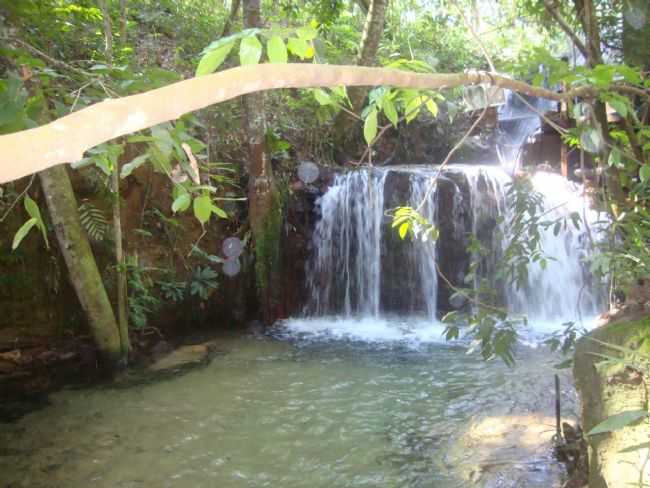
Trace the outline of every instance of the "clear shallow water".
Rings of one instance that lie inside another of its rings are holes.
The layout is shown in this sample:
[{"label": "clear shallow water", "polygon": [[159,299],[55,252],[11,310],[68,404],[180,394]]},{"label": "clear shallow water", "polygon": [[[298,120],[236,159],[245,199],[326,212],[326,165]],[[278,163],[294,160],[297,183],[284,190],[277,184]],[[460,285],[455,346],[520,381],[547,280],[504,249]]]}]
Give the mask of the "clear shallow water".
[{"label": "clear shallow water", "polygon": [[[339,335],[337,339],[285,330],[280,338],[227,337],[218,341],[224,352],[206,367],[175,378],[125,389],[105,388],[57,393],[50,407],[31,414],[14,424],[0,425],[0,486],[41,487],[223,487],[433,487],[442,488],[468,486],[463,473],[474,454],[457,446],[471,419],[550,409],[554,398],[544,385],[551,383],[555,359],[540,350],[521,349],[519,367],[510,370],[498,362],[485,363],[458,347],[420,340],[418,344],[396,331],[394,338],[369,341]],[[378,328],[405,327],[386,322]],[[548,459],[539,461],[546,467]]]}]

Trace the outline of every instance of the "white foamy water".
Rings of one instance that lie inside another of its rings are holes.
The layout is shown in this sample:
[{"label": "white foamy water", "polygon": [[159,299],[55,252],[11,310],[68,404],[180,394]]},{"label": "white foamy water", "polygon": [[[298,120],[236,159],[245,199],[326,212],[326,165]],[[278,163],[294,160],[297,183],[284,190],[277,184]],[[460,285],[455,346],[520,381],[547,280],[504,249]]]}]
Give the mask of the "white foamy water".
[{"label": "white foamy water", "polygon": [[[558,219],[567,218],[567,223],[556,235],[552,226],[542,232],[541,245],[544,253],[549,256],[545,268],[538,263],[529,263],[528,268],[528,280],[524,287],[518,290],[513,286],[509,287],[507,297],[509,310],[525,314],[536,323],[558,324],[571,321],[580,323],[586,326],[592,324],[595,318],[604,308],[603,284],[598,282],[588,270],[587,259],[593,254],[595,243],[601,238],[602,232],[598,223],[604,218],[598,212],[590,208],[590,201],[584,196],[582,186],[569,181],[558,174],[543,172],[538,172],[532,177],[533,189],[544,196],[544,220],[554,221]],[[579,227],[575,226],[569,216],[576,212],[580,218]]]},{"label": "white foamy water", "polygon": [[415,348],[427,344],[446,343],[443,334],[445,326],[439,322],[428,318],[413,317],[403,320],[393,318],[375,317],[354,317],[324,316],[326,317],[302,318],[293,318],[282,321],[278,324],[281,335],[303,339],[332,340],[347,340],[368,343],[400,344]]},{"label": "white foamy water", "polygon": [[[311,342],[346,341],[362,343],[369,345],[380,345],[384,347],[404,347],[415,350],[432,345],[452,344],[465,347],[470,342],[465,337],[452,341],[447,341],[444,336],[446,325],[439,321],[424,317],[412,317],[403,319],[379,317],[356,317],[326,316],[311,318],[290,318],[277,323],[273,332],[275,337]],[[519,342],[526,346],[536,348],[553,334],[563,329],[563,324],[557,321],[534,320],[525,325],[518,325],[517,330]],[[597,316],[583,317],[578,326],[590,330],[596,325]]]}]

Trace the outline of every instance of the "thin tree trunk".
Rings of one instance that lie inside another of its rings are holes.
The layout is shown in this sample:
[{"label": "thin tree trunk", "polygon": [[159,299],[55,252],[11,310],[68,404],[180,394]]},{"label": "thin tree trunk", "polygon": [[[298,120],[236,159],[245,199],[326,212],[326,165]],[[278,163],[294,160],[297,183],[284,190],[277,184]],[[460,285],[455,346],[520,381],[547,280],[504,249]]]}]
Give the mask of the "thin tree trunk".
[{"label": "thin tree trunk", "polygon": [[103,360],[111,367],[119,365],[124,359],[117,323],[99,272],[89,243],[80,223],[75,196],[65,166],[59,165],[39,173],[51,220],[55,230],[61,252],[67,265],[68,273],[81,305],[86,315],[97,347]]},{"label": "thin tree trunk", "polygon": [[359,6],[364,14],[367,14],[370,7],[370,0],[356,0],[357,5]]},{"label": "thin tree trunk", "polygon": [[229,16],[226,21],[223,28],[222,32],[221,37],[225,37],[229,35],[231,31],[233,23],[234,23],[238,13],[241,4],[241,0],[232,0],[230,12]]},{"label": "thin tree trunk", "polygon": [[[131,348],[128,330],[128,316],[127,312],[128,300],[127,280],[123,249],[121,220],[119,174],[119,166],[117,159],[115,168],[113,168],[112,183],[112,190],[114,199],[112,204],[113,216],[113,224],[115,247],[116,271],[117,312],[119,324],[119,331],[121,342],[121,348],[123,357],[127,358]],[[111,69],[113,60],[113,48],[112,25],[110,14],[106,0],[98,0],[104,21],[105,47],[105,55],[107,64]]]},{"label": "thin tree trunk", "polygon": [[127,276],[126,273],[123,246],[120,200],[119,167],[117,164],[112,175],[112,188],[114,201],[112,206],[113,214],[113,222],[115,246],[116,274],[117,280],[117,300],[119,331],[123,357],[127,358],[131,348],[129,336],[128,316],[127,312],[128,300]]},{"label": "thin tree trunk", "polygon": [[[586,35],[587,64],[592,68],[603,63],[600,34],[596,10],[593,0],[580,0],[575,2],[577,13]],[[607,165],[613,142],[610,133],[605,103],[596,98],[593,103],[595,119],[600,129],[601,137],[604,142],[600,154],[600,166],[604,167]],[[611,194],[610,209],[615,218],[620,212],[618,205],[625,202],[626,197],[621,187],[618,168],[612,167],[604,172],[606,189]]]},{"label": "thin tree trunk", "polygon": [[[379,45],[384,30],[385,18],[388,0],[372,0],[369,6],[367,17],[362,36],[359,52],[357,57],[356,64],[360,66],[372,66],[376,64],[376,58]],[[363,104],[367,91],[363,89],[356,89],[351,91],[350,97],[355,110],[359,110]],[[357,93],[356,97],[353,95],[355,91]]]},{"label": "thin tree trunk", "polygon": [[[369,4],[367,14],[358,54],[356,64],[360,66],[373,66],[376,62],[376,57],[379,45],[383,32],[388,0],[371,0]],[[336,146],[344,148],[345,151],[351,149],[352,143],[351,136],[354,137],[355,132],[352,130],[357,120],[341,110],[335,121],[335,134]],[[368,88],[358,87],[353,87],[348,90],[350,100],[353,112],[358,113],[362,108],[368,92]]]},{"label": "thin tree trunk", "polygon": [[110,15],[110,11],[108,7],[107,0],[98,0],[98,4],[102,13],[104,27],[105,41],[105,54],[107,65],[112,66],[113,60],[113,47],[112,28],[112,24]]},{"label": "thin tree trunk", "polygon": [[127,43],[127,12],[128,14],[127,5],[127,0],[120,0],[120,46],[125,47]]},{"label": "thin tree trunk", "polygon": [[[264,321],[268,324],[274,319],[273,304],[273,287],[271,283],[278,265],[280,229],[282,222],[282,211],[266,146],[265,136],[266,132],[266,124],[263,93],[255,93],[243,97],[246,111],[246,128],[249,150],[249,186],[248,190],[249,202],[249,219],[255,244],[256,258],[256,284],[262,307]],[[260,8],[260,0],[243,0],[244,28],[261,27]]]}]

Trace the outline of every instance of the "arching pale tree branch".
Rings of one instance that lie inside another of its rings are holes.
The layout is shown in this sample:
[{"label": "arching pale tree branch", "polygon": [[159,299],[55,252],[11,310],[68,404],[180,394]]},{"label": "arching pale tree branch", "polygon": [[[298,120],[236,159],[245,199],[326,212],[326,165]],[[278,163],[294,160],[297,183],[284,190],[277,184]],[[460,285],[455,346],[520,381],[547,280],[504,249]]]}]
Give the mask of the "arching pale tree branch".
[{"label": "arching pale tree branch", "polygon": [[[59,164],[82,160],[85,151],[104,142],[178,118],[187,113],[244,95],[260,91],[283,88],[304,88],[350,86],[391,86],[404,88],[441,89],[481,84],[492,85],[516,91],[523,94],[561,101],[580,96],[593,98],[599,92],[590,85],[559,93],[502,76],[479,71],[455,74],[423,74],[382,68],[305,64],[264,64],[234,68],[206,76],[186,80],[136,95],[103,101],[58,119],[46,125],[0,137],[0,152],[3,156],[0,166],[0,183],[14,180]],[[650,98],[647,91],[625,85],[609,87],[623,93],[632,93]]]}]

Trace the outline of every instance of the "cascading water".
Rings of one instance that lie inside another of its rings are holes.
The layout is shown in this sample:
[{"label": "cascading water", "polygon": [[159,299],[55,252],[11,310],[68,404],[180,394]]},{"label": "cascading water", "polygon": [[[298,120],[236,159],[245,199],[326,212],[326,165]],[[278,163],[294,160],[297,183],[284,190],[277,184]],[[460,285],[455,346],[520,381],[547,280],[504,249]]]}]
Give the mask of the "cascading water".
[{"label": "cascading water", "polygon": [[[604,297],[602,284],[596,281],[584,264],[601,234],[598,222],[602,220],[598,212],[590,208],[587,201],[582,194],[582,187],[567,180],[558,174],[539,172],[532,177],[533,189],[544,196],[544,211],[548,220],[567,219],[567,226],[557,230],[552,227],[542,231],[542,246],[544,253],[551,257],[543,267],[539,262],[528,264],[528,282],[519,290],[512,286],[507,289],[507,299],[509,310],[522,313],[536,321],[539,327],[545,323],[551,325],[571,321],[590,321],[604,308]],[[579,214],[580,220],[577,227],[569,217],[573,213]]]},{"label": "cascading water", "polygon": [[[550,221],[577,212],[587,224],[575,229],[571,221],[556,234],[553,228],[543,231],[542,245],[549,258],[544,270],[538,262],[528,265],[528,280],[520,289],[495,278],[498,265],[509,242],[507,189],[512,178],[499,166],[452,165],[436,176],[438,169],[427,167],[368,168],[338,175],[332,186],[318,201],[321,217],[316,227],[313,240],[314,256],[308,267],[310,299],[304,310],[307,317],[336,317],[355,320],[382,317],[420,317],[433,321],[445,311],[469,305],[448,300],[453,292],[447,281],[466,287],[464,277],[472,260],[478,261],[474,284],[477,288],[481,279],[487,281],[510,312],[527,316],[538,330],[549,330],[548,323],[554,328],[565,322],[592,319],[604,307],[600,289],[590,275],[584,261],[591,251],[597,232],[594,226],[598,217],[581,193],[580,187],[555,174],[537,173],[532,179],[534,189],[544,196],[544,211]],[[398,205],[420,207],[421,214],[440,228],[441,233],[438,243],[401,240],[391,228],[387,211]],[[474,236],[484,249],[483,253],[461,253],[470,245],[470,235]],[[438,306],[439,296],[447,297],[448,308]],[[440,288],[438,267],[443,268],[444,282]]]},{"label": "cascading water", "polygon": [[539,114],[553,109],[553,102],[540,98],[525,97],[514,92],[506,91],[506,103],[500,107],[498,116],[500,128],[498,134],[496,149],[500,164],[509,174],[514,174],[519,165],[521,148],[529,137],[539,130],[541,126]]},{"label": "cascading water", "polygon": [[[388,170],[363,170],[338,175],[330,189],[319,201],[321,216],[314,233],[314,255],[308,271],[308,283],[311,293],[305,312],[311,316],[330,315],[357,316],[377,316],[382,312],[392,312],[391,307],[382,302],[382,295],[387,303],[397,294],[389,290],[396,279],[392,269],[385,275],[385,261],[396,255],[390,253],[397,250],[386,240],[388,218],[384,214],[389,207],[385,202],[386,182],[396,175],[407,188],[404,204],[416,207],[421,206],[420,213],[433,223],[436,217],[435,188],[430,187],[429,179],[417,173],[399,172]],[[414,243],[404,241],[397,259],[402,259],[410,285],[419,292],[417,297],[413,294],[396,298],[401,303],[393,305],[407,312],[423,314],[435,319],[437,290],[436,247],[434,242]]]},{"label": "cascading water", "polygon": [[368,315],[375,316],[379,314],[380,296],[381,263],[380,256],[383,214],[384,184],[387,172],[359,171],[339,175],[330,189],[320,200],[321,219],[314,233],[315,253],[312,270],[308,273],[311,298],[308,308],[310,315],[323,315],[339,313],[346,315]]},{"label": "cascading water", "polygon": [[[598,234],[595,223],[600,217],[590,207],[581,188],[558,175],[538,172],[532,178],[533,189],[544,197],[543,214],[550,221],[577,213],[585,221],[578,230],[570,220],[567,227],[542,230],[542,247],[548,257],[543,266],[540,262],[529,263],[527,281],[519,287],[509,283],[497,272],[512,236],[508,224],[511,218],[507,190],[519,165],[520,150],[526,139],[540,129],[539,113],[551,109],[551,102],[532,98],[524,99],[508,91],[505,104],[499,111],[498,161],[488,165],[450,165],[442,170],[433,166],[393,166],[389,168],[366,168],[337,175],[332,186],[318,201],[320,216],[313,237],[313,256],[307,267],[309,298],[304,310],[305,317],[319,319],[319,327],[330,332],[339,326],[341,335],[363,335],[370,330],[379,337],[383,334],[393,337],[394,332],[385,320],[406,319],[410,323],[424,318],[430,325],[446,311],[476,307],[454,292],[459,287],[488,285],[493,299],[513,314],[525,315],[537,330],[546,331],[556,329],[568,321],[590,322],[604,307],[602,289],[589,273],[585,260],[593,250]],[[398,206],[412,206],[440,230],[437,243],[399,239],[395,230],[390,228],[388,212]],[[298,320],[288,323],[304,331],[310,328]],[[467,280],[471,262],[476,263],[473,280]],[[480,244],[481,252],[471,245],[473,237]],[[432,338],[432,328],[426,328],[425,336]]]}]

